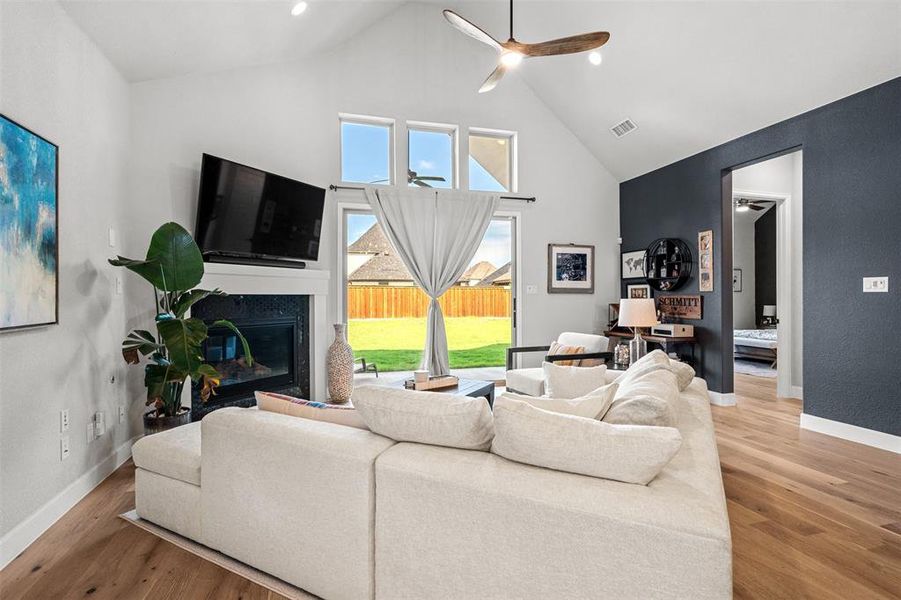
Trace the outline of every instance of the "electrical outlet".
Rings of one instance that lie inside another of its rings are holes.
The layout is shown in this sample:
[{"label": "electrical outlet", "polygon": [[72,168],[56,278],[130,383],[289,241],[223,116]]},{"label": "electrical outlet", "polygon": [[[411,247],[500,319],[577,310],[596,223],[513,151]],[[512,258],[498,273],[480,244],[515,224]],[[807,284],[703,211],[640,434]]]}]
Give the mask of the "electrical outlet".
[{"label": "electrical outlet", "polygon": [[101,411],[97,411],[94,416],[94,433],[95,439],[101,437],[105,432],[105,414]]},{"label": "electrical outlet", "polygon": [[117,275],[115,282],[115,290],[117,295],[122,295],[123,293],[123,282],[121,277]]},{"label": "electrical outlet", "polygon": [[109,241],[108,239],[109,247],[114,248],[117,244],[117,232],[113,227],[109,227],[108,232]]},{"label": "electrical outlet", "polygon": [[69,417],[69,413],[68,409],[60,410],[60,433],[68,432],[70,424]]},{"label": "electrical outlet", "polygon": [[93,420],[87,423],[86,432],[86,440],[88,444],[94,441],[95,437],[95,425]]},{"label": "electrical outlet", "polygon": [[126,410],[125,406],[120,405],[118,408],[118,420],[119,424],[121,424],[125,422],[126,418]]},{"label": "electrical outlet", "polygon": [[69,436],[65,436],[60,439],[60,461],[64,461],[68,458],[70,453],[69,442]]},{"label": "electrical outlet", "polygon": [[883,277],[863,277],[863,292],[889,292],[889,287],[888,276]]}]

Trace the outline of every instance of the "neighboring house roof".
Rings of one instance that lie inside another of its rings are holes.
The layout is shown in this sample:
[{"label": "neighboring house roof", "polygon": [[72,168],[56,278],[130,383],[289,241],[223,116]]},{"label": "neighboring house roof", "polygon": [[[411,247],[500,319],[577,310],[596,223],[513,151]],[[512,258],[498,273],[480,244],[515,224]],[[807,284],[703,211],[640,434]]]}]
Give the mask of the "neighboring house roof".
[{"label": "neighboring house roof", "polygon": [[482,280],[496,270],[496,267],[488,261],[480,261],[466,270],[460,277],[458,281]]},{"label": "neighboring house roof", "polygon": [[394,251],[378,223],[375,223],[354,242],[348,248],[347,253],[377,254],[394,254]]},{"label": "neighboring house roof", "polygon": [[504,285],[512,283],[511,267],[511,263],[509,262],[494,271],[476,284],[476,286]]},{"label": "neighboring house roof", "polygon": [[366,262],[348,276],[348,280],[352,282],[377,281],[381,282],[396,281],[413,281],[402,261],[396,256],[392,254],[381,254],[372,257]]}]

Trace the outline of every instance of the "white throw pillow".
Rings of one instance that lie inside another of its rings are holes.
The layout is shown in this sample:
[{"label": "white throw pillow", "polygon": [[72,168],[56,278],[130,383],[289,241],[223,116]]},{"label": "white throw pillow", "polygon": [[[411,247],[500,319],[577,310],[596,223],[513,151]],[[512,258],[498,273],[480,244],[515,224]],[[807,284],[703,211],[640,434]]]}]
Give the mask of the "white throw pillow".
[{"label": "white throw pillow", "polygon": [[610,407],[613,401],[618,385],[614,383],[599,388],[581,397],[573,399],[538,397],[529,396],[506,392],[501,397],[525,402],[537,408],[549,411],[588,418],[601,419]]},{"label": "white throw pillow", "polygon": [[655,426],[675,426],[675,408],[679,398],[677,378],[672,372],[663,368],[640,373],[620,384],[613,403],[602,419],[606,422],[610,423]]},{"label": "white throw pillow", "polygon": [[551,412],[536,408],[526,403],[501,396],[495,401],[494,412],[496,434],[491,447],[491,452],[513,461],[556,470],[631,483],[646,485],[660,472],[679,450],[682,440],[679,430],[673,428],[614,425],[593,419]]},{"label": "white throw pillow", "polygon": [[606,370],[606,365],[590,367],[560,366],[544,361],[543,366],[545,378],[545,394],[551,398],[565,398],[569,399],[581,397],[607,384],[605,376]]},{"label": "white throw pillow", "polygon": [[363,386],[354,391],[352,401],[362,419],[373,432],[397,441],[404,441],[475,450],[487,450],[494,435],[493,419],[490,407],[484,398],[473,398],[445,393],[418,391],[377,386]]},{"label": "white throw pillow", "polygon": [[626,371],[615,380],[621,386],[634,378],[649,372],[661,369],[671,371],[677,378],[679,392],[685,390],[694,378],[695,372],[692,367],[679,361],[673,361],[661,350],[654,350],[643,357],[630,366]]}]

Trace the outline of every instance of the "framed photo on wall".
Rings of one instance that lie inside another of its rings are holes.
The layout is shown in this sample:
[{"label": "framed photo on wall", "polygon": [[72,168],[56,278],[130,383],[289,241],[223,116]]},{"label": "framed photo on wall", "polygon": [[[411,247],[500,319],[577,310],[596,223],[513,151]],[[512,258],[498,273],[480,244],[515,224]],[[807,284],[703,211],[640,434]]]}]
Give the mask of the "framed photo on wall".
[{"label": "framed photo on wall", "polygon": [[713,230],[706,230],[698,233],[698,245],[699,257],[698,261],[699,267],[699,291],[704,292],[712,292],[714,289],[713,276]]},{"label": "framed photo on wall", "polygon": [[645,265],[645,260],[646,250],[636,250],[638,251],[625,252],[621,254],[622,264],[622,279],[637,279],[646,278]]},{"label": "framed photo on wall", "polygon": [[639,284],[635,285],[627,285],[627,297],[630,299],[646,299],[651,298],[651,289],[649,284]]},{"label": "framed photo on wall", "polygon": [[58,146],[12,120],[0,114],[0,331],[55,324],[59,322],[58,313]]},{"label": "framed photo on wall", "polygon": [[548,293],[583,293],[590,294],[594,293],[594,245],[558,244],[548,244]]},{"label": "framed photo on wall", "polygon": [[742,292],[742,269],[733,269],[733,292]]}]

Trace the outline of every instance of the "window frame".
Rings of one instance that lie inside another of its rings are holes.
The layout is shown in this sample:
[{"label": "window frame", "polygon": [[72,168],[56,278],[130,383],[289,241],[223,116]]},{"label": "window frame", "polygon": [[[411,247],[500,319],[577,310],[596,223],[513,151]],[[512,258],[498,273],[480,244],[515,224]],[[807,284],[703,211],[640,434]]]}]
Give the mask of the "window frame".
[{"label": "window frame", "polygon": [[[467,169],[469,164],[469,159],[471,155],[469,143],[469,139],[474,135],[480,137],[507,140],[510,175],[509,189],[502,193],[508,193],[513,194],[518,193],[518,133],[514,131],[497,129],[474,127],[469,127],[467,133]],[[479,190],[472,187],[472,179],[470,175],[468,187],[469,191],[484,192],[489,190]]]},{"label": "window frame", "polygon": [[[339,178],[342,184],[353,185],[366,185],[388,187],[396,185],[396,160],[395,119],[391,118],[345,113],[338,113],[338,158]],[[372,183],[344,180],[343,163],[344,142],[343,137],[343,127],[345,123],[370,126],[387,127],[389,144],[388,151],[388,181],[383,183]]]},{"label": "window frame", "polygon": [[451,134],[451,184],[449,188],[432,188],[435,189],[459,189],[460,185],[460,171],[459,132],[460,128],[458,125],[418,121],[406,121],[406,152],[407,154],[404,171],[404,187],[412,187],[406,179],[409,170],[411,157],[410,150],[410,135],[411,131]]}]

